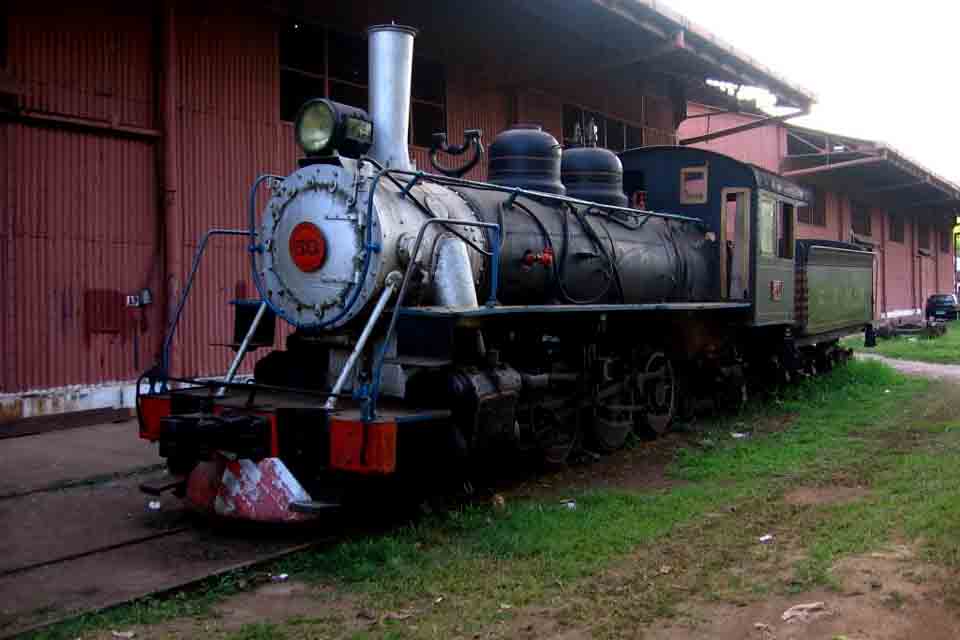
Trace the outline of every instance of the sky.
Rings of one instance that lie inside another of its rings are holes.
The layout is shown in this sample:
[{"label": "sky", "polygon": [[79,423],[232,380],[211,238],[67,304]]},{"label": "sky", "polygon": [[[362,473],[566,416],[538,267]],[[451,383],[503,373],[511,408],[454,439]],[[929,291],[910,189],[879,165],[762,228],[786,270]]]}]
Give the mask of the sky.
[{"label": "sky", "polygon": [[790,122],[856,137],[879,140],[893,146],[929,170],[960,185],[960,59],[960,4],[952,0],[873,0],[669,0],[664,3],[788,80],[812,91],[818,98],[810,115]]}]

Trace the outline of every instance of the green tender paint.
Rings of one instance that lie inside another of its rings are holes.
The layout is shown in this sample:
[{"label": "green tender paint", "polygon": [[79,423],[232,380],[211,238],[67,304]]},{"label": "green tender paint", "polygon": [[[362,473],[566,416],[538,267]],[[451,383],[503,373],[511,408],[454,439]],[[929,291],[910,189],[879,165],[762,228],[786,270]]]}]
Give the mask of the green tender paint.
[{"label": "green tender paint", "polygon": [[872,320],[873,276],[872,267],[860,268],[848,266],[829,266],[812,264],[807,266],[808,288],[808,319],[805,330],[808,334],[867,324]]}]

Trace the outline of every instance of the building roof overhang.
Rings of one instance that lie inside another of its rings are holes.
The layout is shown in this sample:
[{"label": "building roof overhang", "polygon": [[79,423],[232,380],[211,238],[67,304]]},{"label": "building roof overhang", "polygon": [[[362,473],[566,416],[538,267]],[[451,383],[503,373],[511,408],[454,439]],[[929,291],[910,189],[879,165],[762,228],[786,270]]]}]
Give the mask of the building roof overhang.
[{"label": "building roof overhang", "polygon": [[788,140],[788,152],[782,161],[781,175],[818,186],[850,194],[855,199],[896,211],[947,217],[954,217],[960,210],[960,187],[933,172],[894,148],[881,142],[849,137],[794,125],[786,125]]},{"label": "building roof overhang", "polygon": [[278,13],[361,29],[370,24],[393,21],[421,28],[416,47],[420,54],[437,60],[461,60],[480,69],[492,69],[504,85],[529,85],[544,89],[603,78],[622,83],[642,83],[654,90],[665,90],[663,78],[673,79],[683,87],[688,96],[714,104],[726,104],[723,92],[706,84],[707,79],[766,89],[785,107],[808,108],[816,99],[811,92],[790,82],[701,27],[654,0],[446,0],[442,2],[410,2],[406,0],[380,0],[374,3],[307,3],[300,0],[266,0],[266,4]]},{"label": "building roof overhang", "polygon": [[[765,89],[776,97],[778,106],[791,107],[806,110],[817,100],[814,93],[780,75],[711,32],[656,0],[589,0],[590,3],[608,13],[633,32],[632,40],[618,44],[624,58],[635,57],[641,62],[656,59],[658,64],[676,74],[698,79],[701,85],[707,79]],[[717,104],[716,90],[699,92],[699,98],[710,104]],[[643,33],[647,38],[636,40],[636,32]]]}]

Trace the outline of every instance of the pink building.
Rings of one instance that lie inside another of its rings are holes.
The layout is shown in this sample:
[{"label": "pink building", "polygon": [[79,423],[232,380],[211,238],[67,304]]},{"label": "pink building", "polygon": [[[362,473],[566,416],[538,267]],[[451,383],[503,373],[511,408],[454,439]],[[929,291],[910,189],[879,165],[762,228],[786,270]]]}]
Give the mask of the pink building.
[{"label": "pink building", "polygon": [[814,206],[798,211],[798,237],[844,240],[872,246],[877,255],[875,278],[875,314],[878,319],[904,318],[921,314],[928,295],[955,291],[953,227],[960,204],[960,188],[910,159],[897,150],[878,142],[823,132],[749,114],[728,112],[697,103],[688,103],[688,118],[677,128],[681,144],[691,144],[761,166],[812,188],[816,195]]},{"label": "pink building", "polygon": [[[628,146],[673,145],[688,95],[707,103],[724,95],[704,83],[709,78],[765,87],[787,104],[807,108],[814,98],[676,13],[650,2],[610,3],[597,0],[452,2],[439,0],[337,0],[315,3],[290,0],[163,0],[133,4],[110,0],[86,2],[12,0],[0,3],[0,315],[0,425],[33,416],[131,405],[136,377],[157,360],[200,239],[209,228],[244,229],[247,197],[250,185],[260,172],[288,174],[298,163],[292,120],[306,98],[322,97],[363,107],[367,101],[366,26],[394,21],[418,27],[409,149],[418,167],[428,169],[432,133],[447,131],[455,144],[466,129],[482,129],[487,141],[515,122],[540,124],[562,142],[590,118],[599,124],[600,143],[618,152]],[[233,315],[228,301],[255,295],[243,240],[219,237],[212,239],[171,349],[172,370],[183,375],[221,375],[230,364]],[[481,164],[468,177],[485,178]]]}]

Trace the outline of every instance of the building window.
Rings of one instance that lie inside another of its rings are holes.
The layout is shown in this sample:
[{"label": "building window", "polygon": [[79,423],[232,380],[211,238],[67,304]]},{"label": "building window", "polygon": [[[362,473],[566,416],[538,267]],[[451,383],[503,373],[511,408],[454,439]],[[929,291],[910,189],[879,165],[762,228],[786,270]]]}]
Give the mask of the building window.
[{"label": "building window", "polygon": [[596,146],[603,147],[615,152],[619,152],[627,149],[640,147],[644,145],[643,128],[622,120],[618,119],[574,105],[567,104],[563,106],[563,116],[564,146],[580,146],[592,143],[592,127],[595,127],[596,141]]},{"label": "building window", "polygon": [[946,229],[942,229],[940,232],[940,251],[943,253],[950,253],[951,235],[950,231]]},{"label": "building window", "polygon": [[852,206],[852,225],[854,233],[864,236],[871,236],[871,216],[869,207],[860,203],[855,202]]},{"label": "building window", "polygon": [[930,250],[930,229],[928,223],[918,223],[917,227],[918,239],[918,248]]},{"label": "building window", "polygon": [[680,169],[680,204],[702,204],[707,202],[708,198],[708,170],[706,166],[688,167]]},{"label": "building window", "polygon": [[446,89],[444,68],[442,64],[418,58],[414,62],[412,85],[411,126],[411,137],[414,145],[428,148],[432,146],[432,137],[434,133],[447,131],[445,104]]},{"label": "building window", "polygon": [[894,214],[890,214],[889,219],[889,238],[891,242],[902,243],[904,242],[904,221],[901,216]]},{"label": "building window", "polygon": [[[285,121],[293,121],[302,104],[310,99],[321,97],[364,109],[368,109],[368,67],[367,44],[363,37],[339,33],[321,27],[299,23],[290,23],[280,32],[280,118]],[[445,76],[443,65],[415,57],[414,61],[411,103],[410,143],[416,146],[431,147],[433,133],[446,131]]]},{"label": "building window", "polygon": [[811,204],[798,209],[798,222],[805,224],[826,227],[826,210],[825,193],[819,189],[814,192],[814,197]]}]

